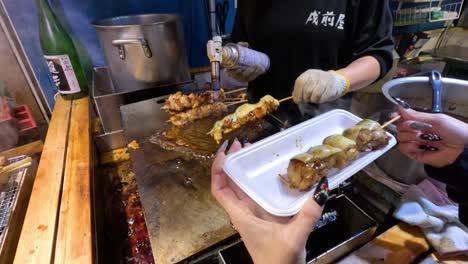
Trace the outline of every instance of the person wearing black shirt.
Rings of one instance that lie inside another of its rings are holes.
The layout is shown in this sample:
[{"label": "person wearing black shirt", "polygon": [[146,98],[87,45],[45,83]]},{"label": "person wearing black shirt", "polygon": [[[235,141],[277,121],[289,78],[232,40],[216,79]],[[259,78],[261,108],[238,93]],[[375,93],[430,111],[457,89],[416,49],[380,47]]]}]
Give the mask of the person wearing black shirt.
[{"label": "person wearing black shirt", "polygon": [[254,65],[248,68],[227,69],[228,75],[240,81],[249,81],[249,91],[257,100],[267,93],[279,99],[293,95],[295,103],[322,103],[334,101],[348,93],[364,87],[383,77],[392,66],[392,51],[393,47],[392,32],[392,18],[388,0],[338,0],[316,1],[294,0],[287,1],[279,0],[239,0],[232,38],[233,42],[247,42],[252,49],[263,52],[270,57],[271,65],[267,72],[259,65]]},{"label": "person wearing black shirt", "polygon": [[[397,127],[398,131],[399,150],[404,154],[417,161],[425,164],[425,170],[429,176],[446,184],[447,193],[450,198],[459,204],[459,219],[464,225],[468,226],[468,148],[468,124],[451,117],[444,114],[434,114],[422,113],[403,108],[399,110],[402,118]],[[424,123],[432,125],[431,129],[418,128],[418,124]]]}]

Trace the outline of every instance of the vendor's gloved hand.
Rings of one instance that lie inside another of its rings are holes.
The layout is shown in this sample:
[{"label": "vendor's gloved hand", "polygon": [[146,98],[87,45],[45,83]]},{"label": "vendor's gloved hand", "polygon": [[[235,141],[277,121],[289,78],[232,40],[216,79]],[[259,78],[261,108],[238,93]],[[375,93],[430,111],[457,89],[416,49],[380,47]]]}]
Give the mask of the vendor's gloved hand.
[{"label": "vendor's gloved hand", "polygon": [[[255,80],[257,77],[266,72],[266,69],[261,65],[256,64],[251,66],[245,67],[239,67],[227,68],[226,71],[227,75],[232,78],[240,82],[249,82]],[[248,48],[249,44],[246,42],[240,42],[236,44]]]},{"label": "vendor's gloved hand", "polygon": [[349,79],[343,74],[339,72],[331,71],[326,72],[321,70],[311,69],[303,73],[296,79],[293,92],[293,99],[295,103],[323,103],[333,101],[344,95],[348,92],[350,85]]}]

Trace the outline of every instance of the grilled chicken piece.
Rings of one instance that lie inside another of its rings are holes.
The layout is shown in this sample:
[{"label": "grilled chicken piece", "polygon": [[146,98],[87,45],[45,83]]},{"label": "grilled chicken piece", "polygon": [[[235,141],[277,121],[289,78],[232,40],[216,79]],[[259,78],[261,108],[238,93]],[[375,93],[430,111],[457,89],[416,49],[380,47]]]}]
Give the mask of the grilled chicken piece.
[{"label": "grilled chicken piece", "polygon": [[300,191],[307,191],[320,179],[328,174],[330,169],[340,164],[346,160],[346,156],[342,150],[330,146],[322,145],[310,149],[307,153],[297,155],[291,159],[287,171],[287,177],[286,181],[289,186]]},{"label": "grilled chicken piece", "polygon": [[258,103],[254,104],[244,104],[238,107],[234,113],[226,116],[223,119],[216,122],[213,127],[207,134],[211,135],[218,144],[220,143],[224,135],[238,129],[247,123],[261,119],[278,108],[280,102],[268,94],[267,96],[262,97]]},{"label": "grilled chicken piece", "polygon": [[[214,91],[207,91],[199,93],[191,93],[186,95],[179,91],[177,93],[173,94],[167,98],[165,103],[162,109],[171,114],[174,114],[178,112],[182,112],[189,109],[193,109],[203,105],[210,104],[214,104]],[[220,102],[225,100],[225,94],[223,89],[219,90],[219,95],[218,99]]]},{"label": "grilled chicken piece", "polygon": [[355,159],[356,159],[359,154],[359,152],[356,145],[356,142],[342,135],[333,135],[328,137],[323,141],[324,146],[325,145],[326,145],[341,149],[345,153],[346,157],[346,161],[343,165],[343,163],[338,164],[338,167],[342,167],[346,166],[346,164]]},{"label": "grilled chicken piece", "polygon": [[221,102],[216,102],[218,103],[204,105],[191,109],[187,111],[176,114],[170,117],[169,122],[176,126],[183,126],[188,123],[208,117],[214,114],[222,114],[227,112],[228,110],[227,106]]},{"label": "grilled chicken piece", "polygon": [[307,153],[303,153],[296,156],[291,159],[287,171],[287,179],[285,180],[289,186],[294,189],[298,189],[300,191],[307,191],[317,182],[319,173],[324,175],[328,174],[328,170],[321,164],[315,164],[313,155]]},{"label": "grilled chicken piece", "polygon": [[357,149],[361,152],[371,151],[385,147],[389,143],[390,137],[386,133],[381,127],[379,123],[369,119],[365,119],[357,123],[355,126],[344,131],[343,135],[348,138],[355,141],[357,145]]},{"label": "grilled chicken piece", "polygon": [[318,160],[319,160],[326,165],[325,166],[329,169],[334,168],[340,168],[344,167],[347,163],[347,157],[344,151],[338,148],[332,146],[326,145],[318,145],[320,146],[313,147],[308,150],[307,153],[311,154]]}]

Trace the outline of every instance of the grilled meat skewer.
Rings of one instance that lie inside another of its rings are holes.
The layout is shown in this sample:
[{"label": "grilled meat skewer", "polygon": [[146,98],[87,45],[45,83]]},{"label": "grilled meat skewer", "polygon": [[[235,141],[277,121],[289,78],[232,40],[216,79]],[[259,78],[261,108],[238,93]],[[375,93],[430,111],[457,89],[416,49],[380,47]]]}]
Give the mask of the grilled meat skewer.
[{"label": "grilled meat skewer", "polygon": [[312,148],[306,153],[299,154],[292,158],[287,169],[287,179],[285,180],[291,188],[299,189],[301,191],[307,191],[319,180],[328,174],[330,169],[335,167],[346,159],[346,156],[342,150],[326,145],[320,145]]},{"label": "grilled meat skewer", "polygon": [[188,123],[208,117],[214,114],[222,114],[228,112],[228,107],[224,103],[220,102],[215,102],[217,103],[204,105],[191,109],[185,112],[182,112],[171,116],[168,122],[171,122],[175,126],[183,126]]},{"label": "grilled meat skewer", "polygon": [[277,109],[280,103],[276,99],[269,95],[265,95],[267,96],[262,97],[258,103],[254,104],[250,104],[246,103],[238,107],[233,114],[228,115],[221,120],[217,121],[214,125],[212,129],[207,133],[212,136],[217,143],[220,143],[224,135],[238,129],[249,122],[261,119],[273,111]]},{"label": "grilled meat skewer", "polygon": [[382,128],[379,123],[371,120],[362,120],[353,127],[344,131],[343,135],[333,135],[326,138],[323,142],[324,145],[313,147],[305,153],[297,155],[290,160],[287,171],[287,177],[280,177],[291,187],[303,191],[309,190],[315,183],[328,174],[330,169],[335,168],[342,169],[351,161],[357,158],[360,152],[376,150],[387,145],[390,138]]},{"label": "grilled meat skewer", "polygon": [[360,152],[372,151],[383,147],[387,145],[390,139],[390,138],[382,128],[378,122],[368,119],[364,119],[356,124],[354,127],[345,130],[343,133],[344,136],[356,142],[357,148]]},{"label": "grilled meat skewer", "polygon": [[[190,109],[196,108],[202,105],[209,104],[214,104],[214,91],[207,91],[199,93],[191,93],[187,95],[179,91],[167,98],[165,103],[162,109],[172,114],[176,112],[181,112]],[[219,101],[223,101],[226,97],[223,88],[219,92]]]},{"label": "grilled meat skewer", "polygon": [[343,167],[348,163],[353,160],[356,159],[359,154],[359,152],[356,145],[356,142],[350,139],[345,137],[342,135],[333,135],[328,137],[323,141],[324,146],[325,145],[331,146],[337,148],[338,148],[344,151],[346,158],[345,162],[339,164],[339,167]]}]

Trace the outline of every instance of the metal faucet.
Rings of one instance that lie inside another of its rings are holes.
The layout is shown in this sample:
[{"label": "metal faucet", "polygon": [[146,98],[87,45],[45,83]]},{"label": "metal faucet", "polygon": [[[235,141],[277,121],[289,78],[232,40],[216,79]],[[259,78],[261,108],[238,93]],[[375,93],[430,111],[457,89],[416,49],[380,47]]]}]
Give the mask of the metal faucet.
[{"label": "metal faucet", "polygon": [[210,61],[211,67],[211,71],[212,87],[214,91],[214,100],[217,101],[218,99],[220,87],[220,66],[222,62],[222,37],[217,35],[212,38],[213,39],[208,41],[207,46],[207,53]]}]

